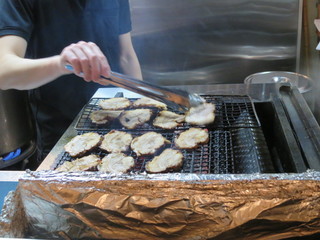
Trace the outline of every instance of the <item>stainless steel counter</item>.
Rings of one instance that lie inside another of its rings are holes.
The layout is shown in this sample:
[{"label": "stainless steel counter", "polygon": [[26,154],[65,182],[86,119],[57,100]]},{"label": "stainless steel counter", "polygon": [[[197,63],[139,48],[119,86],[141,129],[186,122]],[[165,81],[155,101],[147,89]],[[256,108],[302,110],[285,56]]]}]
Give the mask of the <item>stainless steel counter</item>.
[{"label": "stainless steel counter", "polygon": [[[275,84],[267,83],[265,84],[226,84],[204,85],[170,86],[170,88],[178,88],[186,90],[192,93],[196,93],[204,95],[229,96],[249,96],[253,102],[278,102],[279,107],[284,108],[284,109],[280,111],[285,111],[291,126],[290,129],[296,133],[297,139],[300,143],[305,155],[309,159],[314,159],[309,164],[312,169],[320,169],[320,161],[316,160],[320,158],[320,154],[317,150],[320,146],[320,128],[305,100],[296,87],[288,83]],[[77,133],[75,126],[81,114],[81,111],[57,143],[52,150],[44,160],[37,170],[46,170],[53,169],[57,164],[56,160],[61,159],[64,153],[64,145],[70,141]],[[120,88],[100,88],[93,96],[93,98],[103,97],[106,98],[114,97],[118,92],[122,92],[126,98],[138,98],[140,95],[134,93]]]},{"label": "stainless steel counter", "polygon": [[[98,208],[99,215],[102,211],[112,212],[111,215],[124,217],[135,222],[132,217],[115,211],[119,211],[119,206],[129,206],[131,212],[131,203],[134,207],[141,206],[142,211],[137,216],[143,216],[141,224],[136,232],[144,232],[150,225],[150,221],[144,215],[147,204],[141,204],[141,196],[151,202],[154,210],[154,202],[158,202],[168,196],[169,200],[175,203],[181,200],[184,205],[176,205],[181,209],[188,212],[189,217],[191,211],[201,205],[201,213],[209,214],[223,221],[223,225],[214,220],[200,225],[208,228],[210,233],[222,226],[224,231],[229,223],[224,223],[225,217],[220,218],[219,214],[222,209],[234,220],[240,215],[239,221],[232,221],[237,223],[236,228],[228,233],[233,239],[241,227],[246,234],[257,232],[253,228],[261,223],[261,219],[267,221],[267,225],[262,224],[268,233],[273,234],[270,227],[279,228],[279,222],[283,222],[283,229],[289,233],[294,228],[294,234],[306,231],[305,235],[319,232],[319,228],[314,217],[319,212],[317,203],[319,183],[318,179],[320,158],[319,152],[320,146],[320,128],[316,124],[306,103],[296,87],[291,87],[287,85],[267,84],[226,84],[220,85],[200,86],[200,85],[184,87],[191,92],[219,96],[223,95],[232,96],[247,95],[252,98],[258,111],[260,105],[266,106],[270,101],[275,110],[267,113],[266,108],[260,109],[264,115],[272,115],[271,122],[269,116],[265,121],[267,125],[277,125],[277,128],[271,128],[270,132],[281,132],[285,127],[287,131],[282,139],[291,139],[290,135],[294,135],[293,140],[299,139],[299,145],[294,152],[301,151],[308,161],[311,160],[308,166],[315,171],[280,171],[276,174],[179,174],[145,174],[119,175],[91,172],[79,173],[35,172],[30,175],[30,179],[24,182],[25,189],[29,188],[29,192],[24,196],[33,200],[37,192],[37,198],[46,203],[52,201],[50,194],[54,192],[54,200],[58,199],[59,203],[52,204],[56,208],[44,207],[44,212],[36,218],[32,218],[36,224],[41,224],[44,230],[36,227],[42,233],[49,228],[43,225],[40,219],[44,216],[55,216],[61,218],[61,201],[66,194],[65,187],[72,187],[73,194],[67,194],[74,199],[92,199],[95,203],[82,202],[76,206],[81,211],[88,212],[86,206],[90,208],[89,212],[92,213],[93,206],[97,207],[96,200],[101,198],[104,205],[108,205],[108,209]],[[77,133],[74,128],[80,116],[81,112],[63,135],[60,140],[42,163],[38,170],[51,169],[56,166],[55,160],[64,154],[63,146]],[[100,89],[93,97],[112,97],[118,92],[123,92],[125,97],[132,98],[138,96],[133,93],[115,88]],[[297,221],[295,215],[288,219],[287,212],[288,207],[298,213],[298,217],[305,216],[306,222],[301,229],[301,222]],[[298,156],[284,151],[285,147],[294,148],[291,141],[279,141],[281,145],[279,151],[292,155],[295,162]],[[87,191],[88,183],[91,189],[96,182],[100,193],[107,194],[97,198],[96,191]],[[161,207],[169,205],[169,212],[180,215],[181,211],[172,211],[172,204],[165,204],[161,203]],[[110,225],[102,229],[112,229],[112,234],[127,228],[113,230]],[[28,213],[30,216],[34,213],[35,205],[31,205]],[[231,203],[236,201],[235,206],[227,209],[225,203]],[[243,219],[243,211],[248,215],[249,222]],[[195,217],[199,219],[208,219],[207,215]],[[125,199],[129,204],[117,201],[117,199]],[[78,223],[89,222],[82,219],[76,219]],[[68,185],[68,176],[75,185]],[[279,201],[272,205],[270,199]],[[54,230],[56,234],[60,230],[60,223],[58,228]],[[218,208],[212,209],[212,204],[216,204]],[[307,190],[305,180],[309,180]],[[44,188],[39,189],[39,181]],[[270,219],[276,222],[271,226]],[[74,181],[78,175],[80,181]],[[79,195],[75,192],[79,186]],[[86,214],[74,214],[82,217]],[[202,196],[209,196],[203,201]],[[128,219],[121,219],[122,224]],[[293,181],[287,183],[288,177]],[[100,226],[98,222],[91,225]],[[207,230],[200,229],[201,234]],[[315,208],[304,208],[308,205]],[[131,227],[132,221],[126,225]],[[195,187],[200,187],[194,193]],[[187,208],[180,206],[189,206],[191,210]],[[279,213],[284,213],[281,219]],[[192,225],[194,220],[187,223]],[[199,203],[193,199],[200,199]],[[93,216],[93,220],[100,219]],[[188,232],[184,236],[191,236]],[[155,219],[152,213],[150,218]],[[80,225],[81,230],[86,229]],[[276,121],[272,121],[276,118],[280,119]],[[202,207],[208,205],[208,209]],[[159,212],[158,206],[155,211]],[[96,194],[93,196],[85,194]],[[257,199],[250,197],[254,195]],[[68,230],[72,228],[67,225]],[[127,234],[133,236],[132,232]],[[38,184],[33,184],[35,180]],[[275,195],[270,195],[272,191]],[[301,193],[298,197],[296,193]],[[268,212],[266,217],[264,212]],[[288,222],[293,224],[288,226]],[[109,203],[113,204],[110,208]]]},{"label": "stainless steel counter", "polygon": [[[273,84],[218,84],[216,85],[199,85],[177,86],[170,86],[170,88],[178,88],[186,90],[193,93],[217,95],[248,95],[255,101],[268,101],[277,94],[276,88],[280,86]],[[64,150],[63,148],[66,143],[71,140],[71,138],[77,135],[77,133],[74,127],[78,120],[81,114],[81,111],[73,122],[54,147],[38,168],[37,171],[42,170],[48,170],[53,168],[56,164],[56,159],[63,154]],[[93,96],[93,98],[97,98],[102,97],[107,98],[114,97],[118,92],[122,92],[124,95],[124,97],[131,98],[136,98],[140,96],[140,95],[124,89],[118,88],[100,88]]]}]

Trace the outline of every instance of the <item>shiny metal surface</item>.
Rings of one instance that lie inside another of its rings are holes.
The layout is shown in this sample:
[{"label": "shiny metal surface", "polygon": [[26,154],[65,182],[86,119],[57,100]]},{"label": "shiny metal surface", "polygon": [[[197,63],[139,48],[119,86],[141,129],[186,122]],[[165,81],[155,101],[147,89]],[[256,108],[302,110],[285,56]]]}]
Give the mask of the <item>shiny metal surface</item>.
[{"label": "shiny metal surface", "polygon": [[147,81],[143,81],[135,79],[129,76],[114,72],[111,71],[111,83],[116,86],[129,90],[147,97],[149,97],[163,102],[173,109],[177,111],[187,111],[191,107],[195,107],[206,101],[196,94],[192,94],[186,91],[175,88],[166,88]]},{"label": "shiny metal surface", "polygon": [[309,77],[298,73],[281,71],[270,71],[266,72],[262,72],[253,74],[247,77],[244,81],[244,83],[248,84],[263,83],[290,83],[298,88],[299,92],[301,93],[305,93],[311,91],[314,87],[315,84],[313,80]]},{"label": "shiny metal surface", "polygon": [[196,84],[241,83],[247,76],[257,72],[268,71],[289,71],[298,72],[300,47],[301,5],[301,0],[261,0],[257,1],[251,0],[161,0],[130,0],[133,25],[132,33],[134,45],[141,63],[144,77],[164,85]]},{"label": "shiny metal surface", "polygon": [[263,72],[252,74],[245,78],[244,83],[246,84],[269,83],[287,83],[297,87],[297,88],[307,102],[311,110],[314,111],[315,99],[316,94],[317,94],[315,90],[316,82],[308,76],[293,72],[279,71],[266,71],[268,72]]},{"label": "shiny metal surface", "polygon": [[[183,89],[191,93],[201,94],[206,95],[206,94],[219,95],[247,95],[251,97],[253,101],[270,101],[277,92],[278,86],[274,84],[218,84],[216,85],[210,85],[206,86],[202,85],[194,85],[184,86]],[[81,111],[74,120],[70,126],[57,143],[44,160],[38,168],[37,171],[42,170],[48,170],[53,168],[56,164],[56,159],[58,159],[63,155],[64,149],[64,145],[70,141],[70,139],[77,135],[77,131],[75,129],[76,124],[81,115]],[[124,97],[134,98],[140,95],[127,91],[125,91],[121,88],[107,88],[103,89],[99,89],[99,94],[96,96],[107,98],[115,97],[115,93],[124,92]],[[178,87],[177,85],[172,87]],[[181,88],[182,86],[178,86]]]},{"label": "shiny metal surface", "polygon": [[29,143],[35,139],[35,132],[30,109],[27,98],[27,92],[14,90],[6,90],[4,91],[0,90],[0,156],[15,150]]},{"label": "shiny metal surface", "polygon": [[[184,89],[192,93],[196,93],[202,95],[224,95],[231,96],[248,95],[255,103],[264,102],[280,102],[276,105],[283,111],[282,118],[287,119],[286,124],[282,122],[286,127],[292,129],[290,131],[298,132],[297,137],[297,142],[303,142],[302,149],[306,156],[311,156],[308,160],[310,160],[309,165],[316,169],[320,169],[320,153],[316,150],[320,148],[320,128],[312,114],[305,100],[299,92],[296,87],[286,83],[276,84],[278,83],[268,83],[264,84],[217,84],[205,86],[203,85],[194,85],[184,86]],[[75,130],[75,126],[81,114],[81,111],[78,116],[73,122],[52,150],[44,160],[37,170],[49,170],[56,166],[56,160],[62,156],[64,151],[64,145],[73,137],[77,135],[77,131]],[[99,97],[103,97],[107,98],[114,97],[114,93],[121,92],[122,88],[106,88],[104,92],[99,91]],[[126,91],[123,97],[135,97],[132,93]],[[285,112],[295,117],[292,118],[287,118]],[[293,122],[291,127],[288,122]]]},{"label": "shiny metal surface", "polygon": [[[150,82],[145,80],[143,81],[139,80],[127,75],[111,71],[110,74],[110,78],[107,78],[101,75],[100,77],[109,81],[113,85],[142,95],[165,103],[174,110],[179,111],[187,111],[191,107],[195,107],[206,101],[198,95],[189,93],[180,89],[166,88]],[[74,72],[74,67],[68,64],[64,67],[68,70]],[[84,75],[81,72],[80,75]]]}]

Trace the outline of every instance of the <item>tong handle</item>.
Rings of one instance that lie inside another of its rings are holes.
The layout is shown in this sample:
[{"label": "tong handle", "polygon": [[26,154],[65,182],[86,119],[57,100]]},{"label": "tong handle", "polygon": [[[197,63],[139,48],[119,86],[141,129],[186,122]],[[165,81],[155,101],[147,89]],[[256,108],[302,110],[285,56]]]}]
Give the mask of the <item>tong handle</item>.
[{"label": "tong handle", "polygon": [[[123,74],[111,71],[110,78],[107,78],[101,75],[101,78],[105,79],[111,82],[111,84],[128,90],[153,99],[164,102],[166,104],[170,107],[178,111],[185,111],[190,108],[190,100],[189,95],[186,91],[176,89],[172,90],[156,85],[146,81],[139,80]],[[73,66],[68,64],[64,67],[68,70],[74,72]],[[194,100],[194,97],[190,99]]]},{"label": "tong handle", "polygon": [[164,102],[168,105],[172,107],[172,103],[177,104],[176,108],[180,108],[184,106],[190,108],[189,98],[189,94],[187,92],[175,89],[174,91],[151,83],[146,81],[142,81],[116,72],[111,71],[111,80],[112,84],[126,89],[151,98]]}]

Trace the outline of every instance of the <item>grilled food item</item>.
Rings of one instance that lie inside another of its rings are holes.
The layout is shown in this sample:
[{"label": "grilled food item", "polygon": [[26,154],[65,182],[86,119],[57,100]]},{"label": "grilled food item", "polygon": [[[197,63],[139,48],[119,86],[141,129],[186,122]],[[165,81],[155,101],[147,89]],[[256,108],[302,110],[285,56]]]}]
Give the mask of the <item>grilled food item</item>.
[{"label": "grilled food item", "polygon": [[102,109],[109,110],[116,110],[125,109],[131,106],[131,103],[129,99],[123,97],[119,97],[117,98],[113,98],[101,100],[99,103],[99,105]]},{"label": "grilled food item", "polygon": [[205,125],[209,124],[213,122],[215,118],[215,105],[212,103],[203,103],[196,107],[191,107],[187,113],[186,112],[185,122],[195,125]]},{"label": "grilled food item", "polygon": [[76,136],[64,146],[65,151],[71,155],[69,156],[76,157],[80,156],[93,149],[100,145],[100,144],[102,140],[102,136],[97,133],[93,132],[89,132],[81,135]]},{"label": "grilled food item", "polygon": [[177,114],[173,112],[164,110],[159,113],[159,115],[154,119],[153,124],[154,126],[159,127],[165,129],[172,129],[176,127],[181,123],[184,121],[185,117],[184,115]]},{"label": "grilled food item", "polygon": [[125,155],[124,153],[111,153],[104,157],[101,162],[98,166],[98,170],[102,172],[115,173],[123,173],[128,172],[133,166],[134,168],[134,161],[133,157]]},{"label": "grilled food item", "polygon": [[150,173],[158,173],[167,172],[171,170],[175,170],[176,171],[180,169],[182,167],[183,163],[183,154],[178,150],[172,149],[168,148],[170,149],[166,149],[158,156],[154,157],[151,161],[147,162],[146,167],[145,167],[147,172]]},{"label": "grilled food item", "polygon": [[209,141],[209,135],[207,130],[206,129],[196,128],[191,128],[181,133],[180,134],[175,140],[175,146],[181,149],[193,149],[198,147],[198,145],[206,143]]},{"label": "grilled food item", "polygon": [[153,107],[161,109],[167,109],[167,105],[165,103],[155,100],[151,98],[145,97],[141,97],[143,98],[137,99],[137,100],[133,102],[133,106],[136,107]]},{"label": "grilled food item", "polygon": [[136,156],[146,155],[150,155],[154,154],[157,150],[169,143],[170,142],[159,133],[153,132],[148,132],[146,133],[133,139],[131,143],[131,149],[138,155]]},{"label": "grilled food item", "polygon": [[103,136],[105,137],[104,138],[100,146],[100,148],[109,152],[124,152],[129,150],[131,142],[133,138],[131,134],[125,132],[114,130],[113,130]]},{"label": "grilled food item", "polygon": [[90,114],[90,118],[93,123],[100,124],[106,124],[110,122],[119,117],[122,112],[122,110],[96,110],[98,111],[94,111]]},{"label": "grilled food item", "polygon": [[95,155],[89,155],[75,160],[71,162],[67,161],[62,164],[62,165],[55,169],[55,171],[65,172],[72,171],[85,171],[96,170],[96,169],[98,165],[101,161],[99,156]]},{"label": "grilled food item", "polygon": [[120,115],[119,120],[122,125],[128,129],[134,129],[140,126],[149,121],[152,115],[152,111],[149,109],[136,109],[134,110],[129,110],[125,111]]}]

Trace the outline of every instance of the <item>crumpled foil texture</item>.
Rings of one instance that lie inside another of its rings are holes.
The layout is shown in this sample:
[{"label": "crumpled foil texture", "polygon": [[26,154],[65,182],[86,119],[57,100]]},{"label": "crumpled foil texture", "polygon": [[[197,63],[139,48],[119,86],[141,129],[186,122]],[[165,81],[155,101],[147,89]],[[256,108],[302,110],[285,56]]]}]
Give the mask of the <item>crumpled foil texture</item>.
[{"label": "crumpled foil texture", "polygon": [[0,220],[0,237],[5,238],[21,238],[25,236],[28,227],[27,226],[26,218],[23,205],[20,197],[20,193],[17,191],[10,191],[5,198],[4,201],[3,207],[1,211]]},{"label": "crumpled foil texture", "polygon": [[163,174],[154,175],[142,174],[133,174],[117,175],[93,173],[58,173],[49,171],[27,173],[19,182],[17,191],[20,195],[28,228],[29,237],[46,238],[77,239],[211,239],[283,239],[291,237],[300,237],[320,234],[320,173],[312,171],[300,174],[247,174],[231,175]]}]

